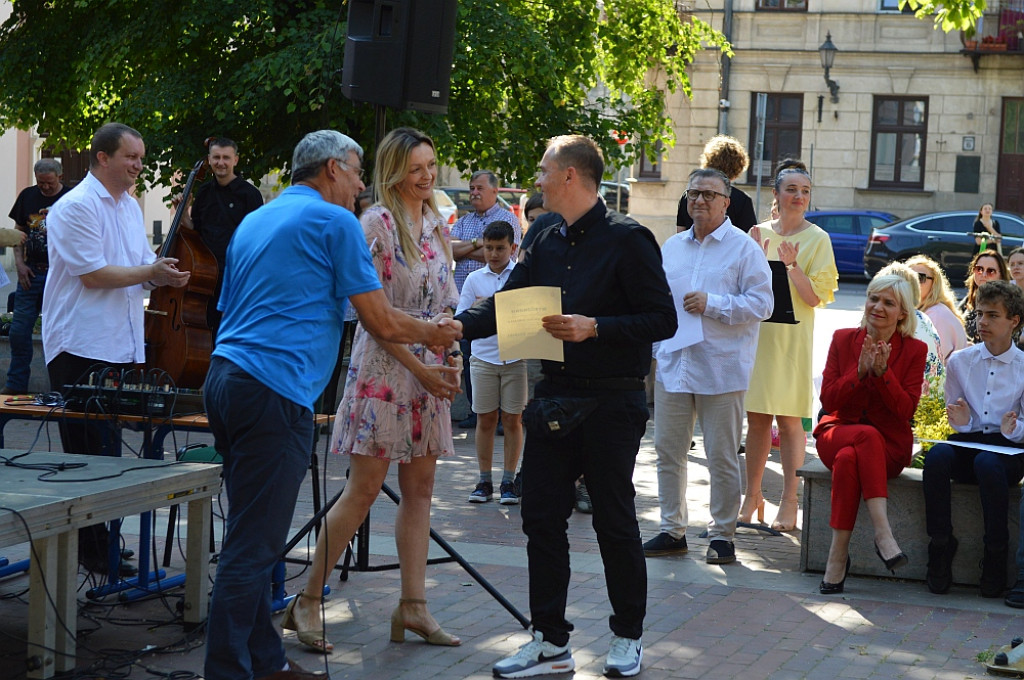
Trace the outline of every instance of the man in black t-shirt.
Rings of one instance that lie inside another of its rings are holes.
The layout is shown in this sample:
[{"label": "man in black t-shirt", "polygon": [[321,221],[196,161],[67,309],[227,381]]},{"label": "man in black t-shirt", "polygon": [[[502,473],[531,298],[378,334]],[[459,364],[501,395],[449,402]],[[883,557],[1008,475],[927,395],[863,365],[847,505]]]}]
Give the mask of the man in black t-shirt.
[{"label": "man in black t-shirt", "polygon": [[25,189],[19,194],[9,215],[19,230],[24,233],[22,245],[16,246],[14,250],[18,279],[15,295],[14,312],[10,333],[11,361],[5,385],[0,391],[4,395],[23,394],[28,392],[33,349],[32,334],[36,320],[41,312],[48,264],[45,216],[51,206],[71,189],[61,183],[62,169],[58,160],[50,158],[37,161],[34,166],[36,185]]},{"label": "man in black t-shirt", "polygon": [[207,315],[209,326],[216,332],[221,316],[216,308],[220,293],[226,258],[227,247],[235,230],[245,216],[263,205],[263,195],[251,184],[237,175],[235,169],[239,159],[236,142],[226,138],[215,138],[209,145],[208,161],[215,180],[204,183],[196,190],[190,210],[183,215],[182,225],[196,230],[218,261],[218,281],[215,294],[209,305]]}]

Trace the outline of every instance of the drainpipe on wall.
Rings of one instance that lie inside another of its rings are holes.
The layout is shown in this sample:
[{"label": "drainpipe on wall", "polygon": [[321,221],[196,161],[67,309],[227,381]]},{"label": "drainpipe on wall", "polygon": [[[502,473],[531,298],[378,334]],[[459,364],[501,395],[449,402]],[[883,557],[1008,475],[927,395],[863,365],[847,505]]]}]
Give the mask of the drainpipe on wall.
[{"label": "drainpipe on wall", "polygon": [[[729,88],[731,65],[731,60],[728,56],[722,55],[721,60],[721,74],[718,131],[719,134],[728,134],[728,114],[730,109]],[[722,33],[731,44],[732,38],[733,0],[725,0],[724,5]]]}]

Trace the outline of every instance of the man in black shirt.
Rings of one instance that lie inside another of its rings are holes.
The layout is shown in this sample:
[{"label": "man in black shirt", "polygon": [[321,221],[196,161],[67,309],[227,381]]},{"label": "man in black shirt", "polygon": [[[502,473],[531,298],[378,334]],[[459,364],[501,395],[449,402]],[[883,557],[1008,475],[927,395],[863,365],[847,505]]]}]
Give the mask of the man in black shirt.
[{"label": "man in black shirt", "polygon": [[[593,503],[594,520],[613,612],[609,623],[614,636],[604,672],[626,677],[640,672],[647,586],[646,569],[635,509],[632,479],[638,447],[649,417],[643,380],[650,370],[652,342],[673,336],[677,325],[675,309],[661,263],[659,246],[650,231],[632,220],[609,210],[596,193],[605,165],[595,142],[578,135],[552,138],[542,161],[536,186],[544,194],[544,208],[554,213],[540,217],[530,230],[538,234],[523,262],[514,269],[503,290],[534,286],[558,286],[562,292],[562,313],[542,318],[545,330],[564,343],[564,362],[543,361],[544,379],[536,386],[535,399],[582,398],[594,408],[569,434],[553,440],[537,429],[529,429],[523,460],[523,527],[528,539],[530,602],[534,639],[512,656],[498,662],[493,669],[498,678],[571,671],[574,665],[568,643],[573,626],[564,618],[570,574],[567,522],[575,500],[574,483],[584,473]],[[496,333],[493,297],[458,315],[468,340]]]},{"label": "man in black shirt", "polygon": [[48,266],[45,216],[51,206],[71,188],[62,184],[62,168],[57,160],[49,158],[37,161],[33,167],[36,185],[25,189],[19,194],[9,216],[26,236],[22,245],[16,246],[14,250],[18,281],[15,294],[14,313],[10,333],[11,362],[5,386],[0,390],[0,394],[24,394],[28,393],[33,351],[32,336],[34,327],[41,310]]},{"label": "man in black shirt", "polygon": [[220,321],[221,315],[217,308],[226,260],[227,247],[235,230],[245,216],[263,205],[263,195],[251,184],[236,174],[235,169],[239,159],[236,142],[226,138],[215,138],[209,145],[208,161],[215,180],[203,184],[196,190],[191,208],[182,216],[182,224],[199,232],[203,242],[216,258],[218,265],[218,280],[216,290],[208,308],[208,323],[215,334]]}]

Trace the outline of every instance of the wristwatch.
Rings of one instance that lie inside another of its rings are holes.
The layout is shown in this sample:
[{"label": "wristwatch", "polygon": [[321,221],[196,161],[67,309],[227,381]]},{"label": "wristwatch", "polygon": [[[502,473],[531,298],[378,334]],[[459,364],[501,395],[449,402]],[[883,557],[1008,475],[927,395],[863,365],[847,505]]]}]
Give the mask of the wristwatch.
[{"label": "wristwatch", "polygon": [[797,264],[794,260],[794,262],[789,264],[785,266],[787,272],[794,270],[797,266]]},{"label": "wristwatch", "polygon": [[595,318],[595,321],[593,329],[593,336],[595,339],[599,337],[598,326],[598,322]]},{"label": "wristwatch", "polygon": [[475,250],[478,246],[478,240],[477,238],[473,238],[471,241],[472,246]]}]

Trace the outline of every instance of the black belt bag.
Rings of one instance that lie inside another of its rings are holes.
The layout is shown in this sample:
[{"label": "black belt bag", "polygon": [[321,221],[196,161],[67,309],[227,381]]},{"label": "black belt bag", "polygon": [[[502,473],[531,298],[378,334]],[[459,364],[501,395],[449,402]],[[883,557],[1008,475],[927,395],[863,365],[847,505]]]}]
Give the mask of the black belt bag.
[{"label": "black belt bag", "polygon": [[586,420],[600,405],[600,399],[595,397],[576,397],[561,396],[533,398],[528,404],[523,413],[523,423],[530,435],[553,439],[564,438]]}]

